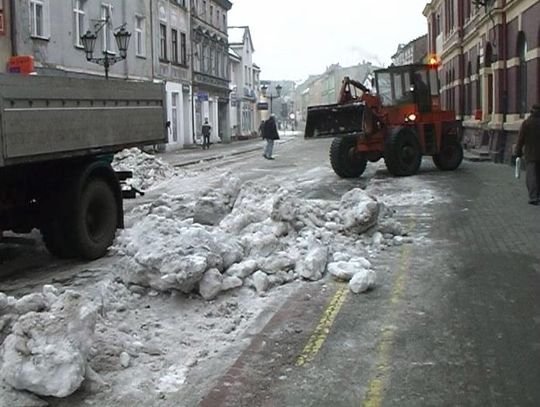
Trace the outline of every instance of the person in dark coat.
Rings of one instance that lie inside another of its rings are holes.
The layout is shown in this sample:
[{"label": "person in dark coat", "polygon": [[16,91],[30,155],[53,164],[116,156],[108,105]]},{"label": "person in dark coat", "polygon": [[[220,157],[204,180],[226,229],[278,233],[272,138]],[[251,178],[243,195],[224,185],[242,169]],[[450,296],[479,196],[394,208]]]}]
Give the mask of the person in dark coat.
[{"label": "person in dark coat", "polygon": [[208,122],[208,118],[205,118],[204,124],[202,126],[203,145],[203,149],[209,149],[210,145],[210,139],[211,127]]},{"label": "person in dark coat", "polygon": [[536,205],[540,205],[540,105],[537,104],[532,107],[530,117],[523,122],[519,133],[518,142],[516,148],[516,153],[517,157],[522,157],[524,148],[524,153],[526,165],[526,183],[529,195],[529,204]]},{"label": "person in dark coat", "polygon": [[263,157],[270,160],[275,159],[272,157],[274,145],[274,141],[279,139],[279,136],[275,119],[274,115],[271,115],[269,119],[264,122],[263,131],[262,137],[266,140],[266,145],[264,150]]}]

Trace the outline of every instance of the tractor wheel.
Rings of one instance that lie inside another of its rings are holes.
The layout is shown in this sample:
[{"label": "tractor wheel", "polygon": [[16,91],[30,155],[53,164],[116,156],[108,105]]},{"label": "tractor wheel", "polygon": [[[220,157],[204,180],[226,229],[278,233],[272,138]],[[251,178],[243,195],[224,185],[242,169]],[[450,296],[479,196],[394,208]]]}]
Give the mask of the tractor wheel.
[{"label": "tractor wheel", "polygon": [[73,210],[73,220],[71,232],[79,256],[85,259],[92,260],[96,259],[104,255],[114,239],[116,231],[118,218],[117,213],[117,205],[114,193],[110,186],[103,179],[95,178],[91,178],[83,189],[80,199],[77,205]]},{"label": "tractor wheel", "polygon": [[342,178],[352,178],[359,177],[365,171],[367,164],[367,159],[356,151],[357,137],[351,136],[343,137],[334,138],[330,150],[330,162],[335,173]]},{"label": "tractor wheel", "polygon": [[416,135],[413,131],[406,129],[402,129],[392,133],[387,142],[385,148],[385,161],[388,171],[395,176],[406,176],[413,175],[417,173],[421,164],[422,156],[422,152],[420,144]]},{"label": "tractor wheel", "polygon": [[442,147],[439,153],[433,156],[433,161],[437,168],[443,171],[451,171],[457,169],[460,165],[463,159],[463,149],[462,144],[457,141],[446,142]]}]

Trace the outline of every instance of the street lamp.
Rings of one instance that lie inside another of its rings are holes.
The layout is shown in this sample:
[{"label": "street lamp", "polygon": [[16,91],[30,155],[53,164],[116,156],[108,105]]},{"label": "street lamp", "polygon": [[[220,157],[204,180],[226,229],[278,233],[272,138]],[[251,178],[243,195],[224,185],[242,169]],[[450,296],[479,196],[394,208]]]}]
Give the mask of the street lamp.
[{"label": "street lamp", "polygon": [[127,51],[131,35],[132,34],[125,29],[125,24],[120,27],[114,34],[120,56],[110,56],[107,50],[103,50],[103,57],[99,58],[94,58],[93,55],[97,38],[97,34],[110,22],[110,18],[108,15],[104,20],[100,20],[95,26],[95,32],[88,31],[80,37],[85,51],[87,61],[104,66],[105,70],[105,78],[108,79],[108,74],[110,66],[111,66],[117,62],[124,60],[127,56]]},{"label": "street lamp", "polygon": [[262,85],[261,88],[261,92],[264,97],[270,99],[270,114],[272,114],[272,107],[273,99],[282,97],[281,96],[282,86],[278,84],[275,88],[276,90],[276,95],[270,94],[267,93],[268,89],[268,85]]}]

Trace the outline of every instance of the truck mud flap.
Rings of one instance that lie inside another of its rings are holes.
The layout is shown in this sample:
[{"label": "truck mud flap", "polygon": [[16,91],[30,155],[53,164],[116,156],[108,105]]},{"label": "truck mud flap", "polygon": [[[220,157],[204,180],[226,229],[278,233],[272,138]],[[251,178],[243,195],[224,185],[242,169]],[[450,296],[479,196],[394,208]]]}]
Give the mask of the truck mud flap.
[{"label": "truck mud flap", "polygon": [[357,134],[362,132],[363,115],[365,106],[361,103],[353,103],[344,105],[334,104],[308,107],[306,124],[304,137],[307,139],[318,138],[327,138]]}]

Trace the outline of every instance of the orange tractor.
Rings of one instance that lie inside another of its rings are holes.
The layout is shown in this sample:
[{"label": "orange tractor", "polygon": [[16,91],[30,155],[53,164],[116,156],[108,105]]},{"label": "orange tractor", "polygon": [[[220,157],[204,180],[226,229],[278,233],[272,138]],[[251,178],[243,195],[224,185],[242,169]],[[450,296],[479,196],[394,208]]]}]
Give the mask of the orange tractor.
[{"label": "orange tractor", "polygon": [[346,77],[343,81],[337,104],[308,107],[305,135],[305,139],[328,137],[335,137],[330,147],[330,159],[332,167],[337,175],[344,178],[359,177],[364,171],[368,161],[375,162],[384,157],[388,171],[395,176],[406,176],[418,173],[423,155],[431,155],[434,163],[440,170],[448,171],[457,169],[463,160],[463,152],[458,130],[459,126],[453,111],[443,111],[440,107],[439,85],[436,66],[430,65],[408,65],[392,67],[375,71],[375,95],[361,83]]}]

